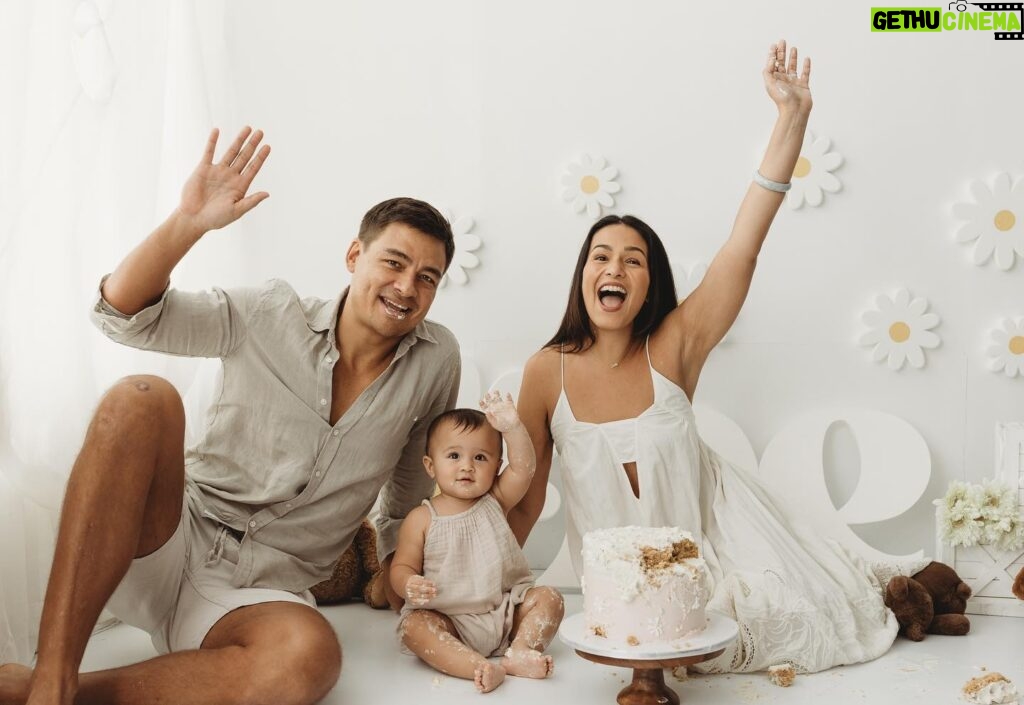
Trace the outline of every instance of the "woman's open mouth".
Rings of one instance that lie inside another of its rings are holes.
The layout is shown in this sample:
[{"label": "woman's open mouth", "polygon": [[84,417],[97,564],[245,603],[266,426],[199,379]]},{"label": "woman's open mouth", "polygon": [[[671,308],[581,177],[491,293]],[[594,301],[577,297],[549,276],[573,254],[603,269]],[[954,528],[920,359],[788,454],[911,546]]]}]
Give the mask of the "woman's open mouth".
[{"label": "woman's open mouth", "polygon": [[614,312],[620,310],[624,304],[627,296],[627,290],[619,284],[605,284],[600,287],[598,291],[598,298],[602,309],[609,312]]}]

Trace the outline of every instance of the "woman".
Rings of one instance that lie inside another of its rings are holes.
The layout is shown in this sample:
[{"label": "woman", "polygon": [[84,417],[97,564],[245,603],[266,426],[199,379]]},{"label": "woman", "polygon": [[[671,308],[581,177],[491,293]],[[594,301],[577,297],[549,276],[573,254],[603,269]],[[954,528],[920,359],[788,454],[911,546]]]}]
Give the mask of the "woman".
[{"label": "woman", "polygon": [[755,671],[788,661],[803,673],[872,659],[889,649],[899,626],[883,603],[878,583],[862,561],[784,518],[757,482],[713,453],[698,438],[690,402],[707,356],[732,325],[747,294],[761,245],[781,203],[800,150],[812,102],[808,84],[810,61],[805,58],[800,75],[795,47],[787,54],[784,41],[772,47],[763,73],[766,89],[780,111],[766,154],[740,207],[731,234],[695,291],[677,306],[669,261],[655,232],[632,216],[605,216],[591,228],[579,256],[565,316],[555,337],[527,363],[519,401],[520,413],[536,445],[538,470],[528,493],[508,518],[520,542],[524,542],[543,506],[553,447],[559,449],[567,508],[569,548],[579,576],[581,535],[592,529],[621,525],[680,526],[699,537],[716,586],[709,607],[737,619],[741,638],[719,658],[704,665],[710,671]]}]

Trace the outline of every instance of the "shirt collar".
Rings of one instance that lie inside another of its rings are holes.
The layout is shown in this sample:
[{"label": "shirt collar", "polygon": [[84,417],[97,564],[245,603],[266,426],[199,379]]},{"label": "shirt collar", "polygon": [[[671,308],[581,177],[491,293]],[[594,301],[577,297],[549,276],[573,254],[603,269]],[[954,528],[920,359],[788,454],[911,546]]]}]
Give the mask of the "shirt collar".
[{"label": "shirt collar", "polygon": [[[323,305],[311,317],[307,318],[307,323],[311,330],[318,332],[329,332],[333,338],[341,308],[349,292],[349,287],[346,287],[332,303]],[[415,343],[418,338],[436,345],[437,341],[430,331],[425,319],[418,323],[414,329],[403,338],[400,348],[406,348]]]}]

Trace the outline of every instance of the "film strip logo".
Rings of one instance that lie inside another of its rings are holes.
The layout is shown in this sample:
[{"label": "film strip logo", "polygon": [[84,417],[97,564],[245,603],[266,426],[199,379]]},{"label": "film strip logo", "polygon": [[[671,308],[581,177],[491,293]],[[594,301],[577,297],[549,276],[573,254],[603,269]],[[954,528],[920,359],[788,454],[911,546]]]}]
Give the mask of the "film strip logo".
[{"label": "film strip logo", "polygon": [[[990,12],[1021,12],[1021,25],[1024,26],[1024,2],[1008,3],[1004,2],[988,3],[965,2],[964,0],[955,0],[949,3],[948,10],[956,10],[960,12],[966,11],[969,5],[979,8],[983,11]],[[1003,31],[994,31],[994,40],[1024,40],[1024,32],[1020,31],[1009,32]]]}]

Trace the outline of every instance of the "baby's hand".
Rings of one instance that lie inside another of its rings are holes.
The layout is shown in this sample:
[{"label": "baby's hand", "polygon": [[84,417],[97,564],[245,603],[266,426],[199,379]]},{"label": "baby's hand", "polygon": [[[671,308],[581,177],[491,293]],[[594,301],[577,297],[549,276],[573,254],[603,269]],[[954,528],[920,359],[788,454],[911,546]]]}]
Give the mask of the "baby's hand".
[{"label": "baby's hand", "polygon": [[419,607],[426,605],[437,593],[437,589],[434,582],[420,575],[412,575],[407,580],[405,585],[406,599],[413,605]]},{"label": "baby's hand", "polygon": [[520,424],[520,420],[517,411],[510,394],[506,394],[504,399],[498,390],[487,394],[480,402],[480,407],[484,412],[489,423],[498,431],[503,434],[512,430]]}]

